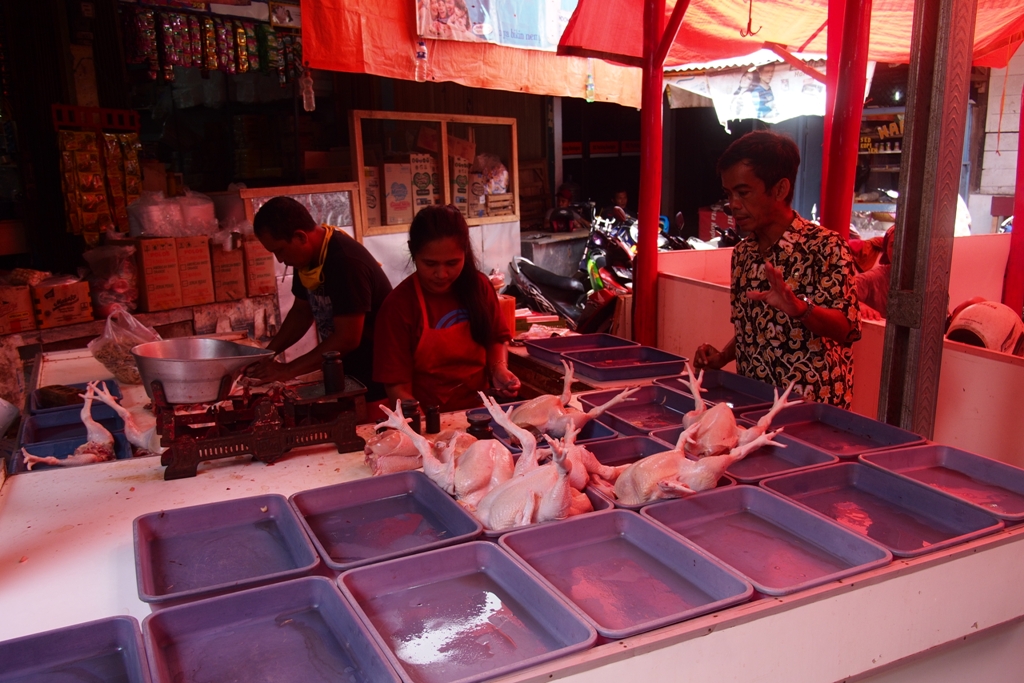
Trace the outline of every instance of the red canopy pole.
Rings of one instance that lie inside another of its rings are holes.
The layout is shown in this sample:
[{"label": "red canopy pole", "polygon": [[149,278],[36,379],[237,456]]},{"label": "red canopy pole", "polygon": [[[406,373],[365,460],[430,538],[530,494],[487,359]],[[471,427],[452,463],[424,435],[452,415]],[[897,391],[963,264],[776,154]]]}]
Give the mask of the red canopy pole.
[{"label": "red canopy pole", "polygon": [[831,130],[835,113],[835,104],[839,73],[840,53],[842,47],[844,18],[846,0],[828,0],[827,28],[826,97],[822,158],[821,197],[824,197],[828,181],[828,165]]},{"label": "red canopy pole", "polygon": [[[1019,315],[1024,307],[1024,150],[1018,145],[1016,168],[1016,178],[1014,212],[1014,221],[1003,291],[1002,302],[1011,308]],[[1024,90],[1022,88],[1020,114],[1020,122],[1018,130],[1024,131]]]},{"label": "red canopy pole", "polygon": [[634,266],[634,286],[633,335],[635,340],[645,345],[654,346],[657,341],[657,278],[658,260],[657,237],[659,222],[662,169],[662,125],[663,62],[657,64],[665,13],[665,0],[644,0],[644,26],[641,116],[641,167],[638,210],[639,230],[638,249]]},{"label": "red canopy pole", "polygon": [[824,189],[822,213],[822,225],[838,232],[844,239],[848,237],[853,198],[865,88],[872,0],[847,0],[843,26],[843,35],[837,83],[843,86],[836,89],[835,112],[830,132],[826,175],[828,184]]}]

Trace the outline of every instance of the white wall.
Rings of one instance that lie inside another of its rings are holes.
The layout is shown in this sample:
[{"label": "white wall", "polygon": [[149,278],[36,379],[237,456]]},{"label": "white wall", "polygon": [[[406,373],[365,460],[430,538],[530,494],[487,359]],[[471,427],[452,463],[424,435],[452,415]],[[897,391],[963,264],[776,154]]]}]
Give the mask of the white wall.
[{"label": "white wall", "polygon": [[[1018,50],[1006,69],[992,69],[989,78],[987,117],[985,123],[985,138],[980,193],[988,195],[1014,195],[1022,87],[1024,89],[1024,50]],[[974,216],[972,211],[972,221],[977,223],[981,216]]]}]

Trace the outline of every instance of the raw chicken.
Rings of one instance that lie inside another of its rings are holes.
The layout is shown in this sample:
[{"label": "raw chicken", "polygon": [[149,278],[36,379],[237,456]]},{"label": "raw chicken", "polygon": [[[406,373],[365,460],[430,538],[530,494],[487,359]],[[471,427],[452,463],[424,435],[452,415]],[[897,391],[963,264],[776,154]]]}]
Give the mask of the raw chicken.
[{"label": "raw chicken", "polygon": [[400,402],[396,402],[394,412],[383,406],[381,408],[389,418],[382,425],[399,431],[414,444],[422,459],[424,473],[448,493],[470,506],[475,505],[488,491],[511,478],[514,466],[511,454],[504,445],[493,439],[475,441],[459,455],[457,450],[466,443],[466,439],[456,435],[445,445],[442,459],[436,456],[429,441],[412,430],[408,424],[409,420],[400,415]]},{"label": "raw chicken", "polygon": [[684,416],[682,425],[686,428],[697,427],[687,439],[683,447],[687,454],[703,457],[725,454],[738,446],[745,445],[766,432],[775,416],[783,409],[801,403],[786,401],[793,387],[792,381],[780,397],[776,389],[774,404],[768,413],[760,419],[755,427],[745,429],[738,426],[733,412],[729,405],[723,402],[708,408],[700,395],[702,390],[703,370],[699,374],[695,374],[691,364],[687,361],[688,382],[696,404],[695,409]]},{"label": "raw chicken", "polygon": [[709,456],[696,460],[689,460],[683,452],[684,443],[699,427],[699,423],[694,423],[679,436],[675,449],[645,457],[635,462],[619,475],[614,488],[617,500],[626,505],[641,505],[661,499],[677,498],[686,495],[714,488],[722,474],[733,464],[764,445],[785,446],[771,440],[781,429],[767,434],[763,432],[747,443],[736,447],[724,455]]},{"label": "raw chicken", "polygon": [[125,436],[130,443],[140,449],[159,454],[164,450],[160,445],[155,425],[147,430],[143,430],[139,427],[130,411],[123,407],[104,385],[96,383],[95,397],[113,409],[125,423]]},{"label": "raw chicken", "polygon": [[619,404],[640,388],[638,387],[627,389],[603,405],[597,406],[586,414],[568,405],[571,395],[571,387],[573,380],[573,365],[563,360],[565,371],[562,396],[543,395],[527,401],[513,410],[510,417],[512,422],[519,426],[541,434],[562,438],[570,426],[574,427],[577,431],[582,429],[585,424],[615,405]]},{"label": "raw chicken", "polygon": [[607,481],[615,481],[620,473],[629,466],[613,467],[604,465],[584,446],[575,444],[575,439],[580,431],[571,426],[561,441],[557,440],[545,435],[545,438],[555,452],[562,451],[573,465],[570,482],[575,489],[582,491],[592,480],[591,475],[595,474],[601,479]]},{"label": "raw chicken", "polygon": [[364,450],[366,463],[370,468],[374,476],[379,476],[404,471],[419,469],[422,465],[422,458],[418,450],[408,436],[399,431],[389,429],[380,434],[376,434],[367,441]]},{"label": "raw chicken", "polygon": [[62,460],[53,456],[42,457],[31,455],[27,450],[22,449],[24,460],[29,471],[35,464],[43,464],[57,466],[76,466],[106,461],[114,458],[114,438],[106,429],[92,418],[91,412],[92,402],[96,391],[95,382],[89,384],[86,392],[83,396],[84,402],[80,415],[81,419],[87,430],[87,442],[76,448],[75,452]]}]

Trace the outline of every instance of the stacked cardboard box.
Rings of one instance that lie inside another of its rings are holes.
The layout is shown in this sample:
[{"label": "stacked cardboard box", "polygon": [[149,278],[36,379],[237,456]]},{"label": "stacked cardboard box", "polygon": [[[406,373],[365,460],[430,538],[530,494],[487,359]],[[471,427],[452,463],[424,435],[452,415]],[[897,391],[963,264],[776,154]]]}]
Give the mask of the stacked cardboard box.
[{"label": "stacked cardboard box", "polygon": [[34,313],[30,288],[26,286],[1,286],[0,291],[0,334],[9,334],[32,330],[36,328],[36,321]]},{"label": "stacked cardboard box", "polygon": [[468,160],[459,156],[454,156],[452,162],[452,202],[465,216],[469,217],[469,208],[468,204],[469,190],[469,179],[471,162]]},{"label": "stacked cardboard box", "polygon": [[68,283],[50,284],[45,281],[31,288],[31,294],[37,322],[40,329],[44,329],[93,320],[92,305],[87,281],[79,281]]},{"label": "stacked cardboard box", "polygon": [[369,227],[379,227],[381,224],[381,197],[380,168],[373,166],[368,166],[363,169],[366,185],[366,195],[365,200],[366,218],[366,222]]},{"label": "stacked cardboard box", "polygon": [[225,251],[218,247],[214,247],[211,253],[213,282],[216,302],[224,302],[238,300],[246,297],[245,255],[242,249],[234,249],[230,251]]},{"label": "stacked cardboard box", "polygon": [[383,164],[383,181],[385,197],[385,220],[388,225],[411,223],[413,215],[413,198],[411,190],[412,184],[410,164]]},{"label": "stacked cardboard box", "polygon": [[177,256],[181,289],[182,305],[189,306],[206,304],[215,302],[215,296],[209,238],[205,236],[176,237]]},{"label": "stacked cardboard box", "polygon": [[179,273],[178,254],[176,240],[172,237],[156,237],[152,238],[139,238],[137,251],[139,283],[139,311],[152,312],[182,307],[182,293]]},{"label": "stacked cardboard box", "polygon": [[246,291],[248,296],[258,296],[276,293],[276,279],[274,263],[274,256],[256,239],[244,240],[243,249],[245,257]]}]

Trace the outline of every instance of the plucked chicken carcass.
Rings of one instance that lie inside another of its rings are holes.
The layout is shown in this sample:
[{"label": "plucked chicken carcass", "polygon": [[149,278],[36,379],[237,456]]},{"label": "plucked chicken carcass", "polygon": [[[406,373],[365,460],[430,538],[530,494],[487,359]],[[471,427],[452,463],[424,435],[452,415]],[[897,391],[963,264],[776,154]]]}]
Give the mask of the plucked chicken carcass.
[{"label": "plucked chicken carcass", "polygon": [[[409,419],[400,415],[400,401],[394,411],[381,407],[388,418],[382,425],[400,432],[414,444],[422,459],[424,473],[448,493],[469,506],[474,506],[492,489],[511,478],[514,466],[511,454],[504,445],[493,439],[472,442],[466,447],[468,439],[456,434],[446,444],[441,458],[437,457],[429,440],[413,431],[408,425]],[[465,449],[458,453],[460,447]]]},{"label": "plucked chicken carcass", "polygon": [[699,424],[695,423],[686,429],[680,436],[674,449],[642,458],[625,469],[617,478],[614,489],[616,497],[624,505],[641,505],[661,499],[676,498],[714,488],[722,474],[733,464],[752,452],[765,445],[785,446],[771,440],[780,430],[769,433],[761,433],[752,440],[721,455],[708,456],[695,460],[688,459],[683,451],[687,438],[697,431]]},{"label": "plucked chicken carcass", "polygon": [[543,395],[529,400],[514,409],[511,414],[511,421],[519,426],[530,430],[539,435],[544,434],[558,438],[562,438],[570,426],[579,431],[592,419],[597,417],[610,408],[627,399],[638,387],[627,389],[603,405],[594,407],[591,411],[585,413],[567,405],[570,399],[574,368],[571,363],[562,360],[565,371],[563,389],[561,396]]},{"label": "plucked chicken carcass", "polygon": [[405,434],[398,430],[388,429],[383,432],[374,436],[367,440],[364,449],[365,461],[375,477],[398,472],[419,469],[422,465],[422,457],[412,440]]},{"label": "plucked chicken carcass", "polygon": [[533,434],[515,424],[494,401],[481,394],[484,404],[497,422],[520,440],[522,451],[520,459],[532,464],[524,467],[524,471],[493,489],[483,497],[472,511],[487,529],[497,531],[534,523],[564,519],[575,510],[582,511],[579,496],[586,497],[571,486],[568,480],[573,466],[563,452],[554,452],[552,462],[542,465],[537,465],[536,440]]},{"label": "plucked chicken carcass", "polygon": [[96,390],[96,382],[88,383],[87,392],[83,395],[84,403],[81,412],[81,419],[87,430],[87,442],[76,448],[75,452],[62,460],[53,456],[40,457],[32,455],[26,450],[22,448],[24,460],[29,471],[35,464],[43,464],[57,466],[76,466],[101,462],[114,459],[114,438],[106,429],[92,418],[91,411],[92,403]]},{"label": "plucked chicken carcass", "polygon": [[[619,475],[628,465],[617,467],[603,465],[586,447],[575,443],[575,439],[580,431],[571,426],[561,441],[545,435],[545,438],[555,452],[562,451],[573,465],[569,483],[576,489],[582,491],[589,483],[604,481],[615,481]],[[591,475],[597,475],[597,480],[593,479]]]},{"label": "plucked chicken carcass", "polygon": [[700,395],[702,390],[703,370],[698,374],[694,373],[692,365],[687,361],[688,382],[696,405],[695,409],[684,416],[682,425],[688,430],[692,425],[696,427],[683,446],[687,454],[703,457],[725,454],[738,446],[746,445],[766,432],[775,416],[783,409],[801,403],[786,401],[793,387],[792,381],[780,397],[776,388],[774,403],[768,413],[759,420],[756,426],[746,429],[738,426],[733,412],[729,405],[723,402],[708,408]]},{"label": "plucked chicken carcass", "polygon": [[159,454],[164,450],[160,445],[160,438],[156,431],[155,425],[147,430],[143,430],[139,427],[130,411],[123,407],[104,385],[96,384],[94,396],[114,410],[125,423],[125,436],[130,443],[140,449]]}]

